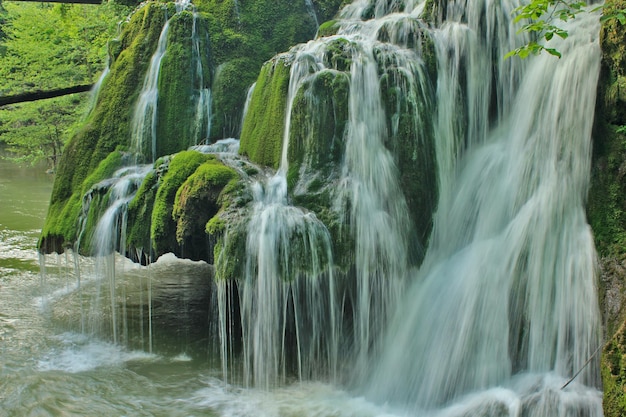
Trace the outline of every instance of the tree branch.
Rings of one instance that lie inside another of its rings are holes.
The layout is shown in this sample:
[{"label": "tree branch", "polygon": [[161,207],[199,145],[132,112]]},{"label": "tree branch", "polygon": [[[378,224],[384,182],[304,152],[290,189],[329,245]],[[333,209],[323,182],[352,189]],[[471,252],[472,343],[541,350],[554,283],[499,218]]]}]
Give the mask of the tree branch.
[{"label": "tree branch", "polygon": [[76,93],[80,93],[88,91],[92,88],[93,84],[86,84],[84,85],[79,85],[66,88],[57,89],[45,91],[40,90],[26,93],[22,93],[14,95],[4,96],[0,96],[0,107],[6,105],[52,98]]}]

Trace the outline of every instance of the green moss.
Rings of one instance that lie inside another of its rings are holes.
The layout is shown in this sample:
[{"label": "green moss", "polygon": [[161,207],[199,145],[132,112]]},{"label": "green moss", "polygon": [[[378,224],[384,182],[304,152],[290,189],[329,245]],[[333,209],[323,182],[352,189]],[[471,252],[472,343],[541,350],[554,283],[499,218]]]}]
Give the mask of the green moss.
[{"label": "green moss", "polygon": [[216,279],[234,279],[242,277],[246,250],[247,228],[250,204],[252,198],[247,181],[240,178],[233,178],[225,186],[219,196],[217,203],[219,210],[206,224],[205,229],[211,243],[213,257],[212,261],[215,265]]},{"label": "green moss", "polygon": [[[290,139],[288,151],[289,168],[288,175],[288,189],[293,190],[303,174],[308,182],[316,181],[327,183],[332,181],[331,176],[338,173],[344,149],[344,136],[348,119],[349,78],[347,74],[333,70],[325,70],[316,74],[312,80],[305,83],[297,93],[293,106]],[[305,188],[309,192],[316,191],[308,184]]]},{"label": "green moss", "polygon": [[326,50],[325,63],[327,67],[335,69],[335,70],[348,72],[351,68],[353,54],[352,49],[358,46],[344,38],[336,38],[326,46]]},{"label": "green moss", "polygon": [[211,160],[199,166],[193,174],[188,177],[176,193],[173,210],[173,218],[176,222],[176,240],[183,248],[184,256],[194,259],[203,259],[209,261],[207,257],[210,249],[205,232],[207,228],[207,222],[215,216],[220,209],[218,202],[220,195],[228,183],[238,177],[234,170],[225,166],[217,160]]},{"label": "green moss", "polygon": [[[150,234],[152,213],[157,190],[159,177],[157,171],[153,171],[145,177],[134,198],[129,204],[127,218],[127,246],[130,252],[140,251],[149,255],[151,251]],[[158,167],[162,164],[154,164]]]},{"label": "green moss", "polygon": [[213,108],[212,138],[216,138],[239,137],[244,106],[248,89],[255,81],[261,68],[261,64],[249,58],[239,58],[227,62],[219,66],[216,72],[215,79],[213,86],[213,93],[214,99],[212,104]]},{"label": "green moss", "polygon": [[157,257],[178,247],[176,239],[176,225],[172,213],[177,191],[190,175],[191,176],[199,166],[214,157],[194,151],[183,151],[173,156],[167,172],[163,175],[162,180],[156,193],[154,205],[152,212],[150,234],[153,245],[153,249]]},{"label": "green moss", "polygon": [[[73,195],[63,204],[54,204],[54,210],[60,209],[60,213],[55,213],[58,222],[54,223],[47,221],[41,236],[62,236],[63,240],[61,243],[63,247],[73,247],[80,232],[80,218],[86,216],[88,220],[82,237],[81,248],[81,253],[90,253],[89,241],[97,218],[96,214],[100,212],[99,190],[91,190],[94,185],[110,177],[127,162],[127,155],[119,151],[114,151],[108,155],[84,181]],[[90,193],[91,207],[84,207],[83,197]],[[51,248],[47,251],[45,247],[43,252],[60,251],[60,248]],[[49,211],[49,217],[52,212],[52,207]],[[85,212],[88,208],[89,213]]]},{"label": "green moss", "polygon": [[330,20],[321,24],[318,29],[317,36],[319,38],[330,36],[337,34],[338,30],[339,30],[340,26],[339,22],[336,20]]},{"label": "green moss", "polygon": [[[345,0],[313,0],[312,2],[319,21],[324,22],[334,18],[342,6],[350,2]],[[320,27],[320,30],[323,25],[323,23]]]},{"label": "green moss", "polygon": [[240,154],[247,156],[250,160],[258,164],[278,168],[281,159],[282,145],[285,123],[286,102],[288,93],[291,60],[285,55],[280,55],[264,65],[258,78],[252,97],[247,116],[242,129],[240,148]]},{"label": "green moss", "polygon": [[[626,95],[623,91],[626,86],[626,27],[610,19],[601,24],[601,47],[603,52],[602,67],[599,85],[594,133],[592,169],[587,208],[588,220],[592,228],[597,249],[602,267],[599,287],[601,311],[604,315],[605,333],[610,335],[618,329],[605,348],[601,364],[604,389],[603,409],[606,417],[622,416],[626,414],[626,364],[624,360],[626,352],[624,294],[626,279],[622,266],[626,255],[626,180]],[[605,3],[604,14],[608,15],[617,10],[626,8],[626,0],[610,0]]]},{"label": "green moss", "polygon": [[434,114],[434,93],[429,87],[429,82],[423,83],[419,80],[421,76],[417,66],[413,75],[399,69],[394,60],[388,60],[388,56],[384,51],[380,52],[374,51],[378,61],[381,80],[381,97],[383,101],[386,116],[388,136],[385,144],[394,156],[400,175],[400,185],[404,193],[415,228],[416,245],[423,247],[427,244],[432,226],[432,217],[438,199],[434,134],[434,129],[430,115]]},{"label": "green moss", "polygon": [[218,237],[217,241],[214,247],[215,277],[216,280],[232,280],[244,277],[244,269],[246,256],[247,222],[247,218],[240,218],[239,221],[229,223],[223,235]]},{"label": "green moss", "polygon": [[420,16],[421,19],[427,22],[432,24],[436,24],[441,21],[446,17],[442,14],[446,12],[446,8],[441,5],[439,0],[426,0],[423,10]]},{"label": "green moss", "polygon": [[216,69],[216,76],[212,91],[214,116],[212,126],[211,139],[238,136],[241,129],[241,117],[247,89],[256,79],[262,64],[278,53],[287,50],[293,45],[310,40],[315,34],[316,26],[307,9],[304,2],[295,2],[287,0],[260,0],[241,2],[236,6],[233,0],[204,0],[197,5],[207,19],[210,36],[210,53]]},{"label": "green moss", "polygon": [[603,400],[603,409],[605,417],[614,417],[626,415],[626,392],[624,388],[626,384],[626,351],[624,329],[623,325],[612,339],[605,346],[601,360],[601,371],[604,395]]},{"label": "green moss", "polygon": [[199,73],[198,59],[200,58],[194,50],[193,27],[195,26],[200,51],[207,50],[207,24],[200,16],[195,19],[191,12],[185,11],[175,15],[171,18],[166,51],[162,59],[159,77],[159,88],[157,132],[157,157],[174,153],[196,144],[209,136],[207,129],[208,120],[197,120],[196,104],[203,89],[209,89],[211,85],[211,66],[206,55],[202,54],[201,67],[203,73]]}]

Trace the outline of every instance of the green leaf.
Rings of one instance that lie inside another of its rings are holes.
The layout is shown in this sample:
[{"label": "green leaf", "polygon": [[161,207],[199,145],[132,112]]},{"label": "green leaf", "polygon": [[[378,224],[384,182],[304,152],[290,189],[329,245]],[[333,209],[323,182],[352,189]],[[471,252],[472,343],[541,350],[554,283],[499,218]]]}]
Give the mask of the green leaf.
[{"label": "green leaf", "polygon": [[563,56],[561,54],[558,50],[551,48],[542,48],[551,55],[558,57],[559,59]]}]

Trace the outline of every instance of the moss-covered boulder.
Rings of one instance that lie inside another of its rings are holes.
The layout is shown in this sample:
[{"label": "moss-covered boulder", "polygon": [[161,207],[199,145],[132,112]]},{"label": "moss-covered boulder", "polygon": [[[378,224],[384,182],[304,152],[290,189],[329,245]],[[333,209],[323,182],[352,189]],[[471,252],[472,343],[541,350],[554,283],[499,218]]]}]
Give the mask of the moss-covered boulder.
[{"label": "moss-covered boulder", "polygon": [[176,223],[176,239],[181,248],[181,255],[187,258],[206,260],[213,264],[213,246],[209,240],[209,236],[218,234],[220,230],[214,230],[206,225],[217,215],[221,207],[220,195],[231,181],[236,182],[238,178],[237,173],[231,168],[225,166],[213,158],[198,167],[194,173],[188,177],[176,193],[173,210],[173,217]]},{"label": "moss-covered boulder", "polygon": [[276,168],[280,165],[283,138],[285,127],[285,120],[291,63],[291,54],[282,54],[274,58],[263,66],[258,77],[246,118],[244,122],[241,135],[240,154],[244,155],[257,164]]},{"label": "moss-covered boulder", "polygon": [[210,90],[212,82],[212,65],[209,54],[201,53],[209,48],[208,28],[205,19],[189,11],[183,11],[171,17],[166,51],[161,62],[161,69],[158,82],[157,129],[156,133],[157,143],[156,147],[157,151],[156,157],[172,154],[196,144],[209,137],[209,116],[208,102],[204,103],[206,92]]},{"label": "moss-covered boulder", "polygon": [[170,162],[167,172],[162,177],[159,186],[156,192],[154,204],[151,217],[150,232],[153,250],[158,257],[167,252],[172,252],[177,255],[182,255],[180,247],[177,240],[176,233],[177,225],[173,214],[175,199],[179,189],[183,184],[196,170],[201,165],[214,157],[194,151],[184,151],[175,155]]}]

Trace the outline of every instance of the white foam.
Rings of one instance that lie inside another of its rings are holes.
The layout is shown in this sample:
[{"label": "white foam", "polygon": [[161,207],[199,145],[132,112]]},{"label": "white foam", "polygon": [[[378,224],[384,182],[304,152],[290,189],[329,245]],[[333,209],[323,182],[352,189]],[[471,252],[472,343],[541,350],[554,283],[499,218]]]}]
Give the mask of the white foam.
[{"label": "white foam", "polygon": [[85,335],[73,333],[65,333],[56,337],[61,340],[62,348],[52,351],[38,362],[38,367],[40,371],[62,371],[70,373],[76,373],[88,371],[101,367],[120,367],[130,361],[152,361],[158,359],[157,355],[152,354],[140,351],[127,351],[123,347],[107,342],[91,339]]},{"label": "white foam", "polygon": [[354,397],[335,386],[321,383],[301,383],[271,390],[247,389],[230,386],[217,379],[205,380],[207,386],[198,390],[187,401],[195,408],[212,411],[223,417],[264,417],[287,416],[312,417],[400,417],[404,415],[374,404],[361,397]]}]

